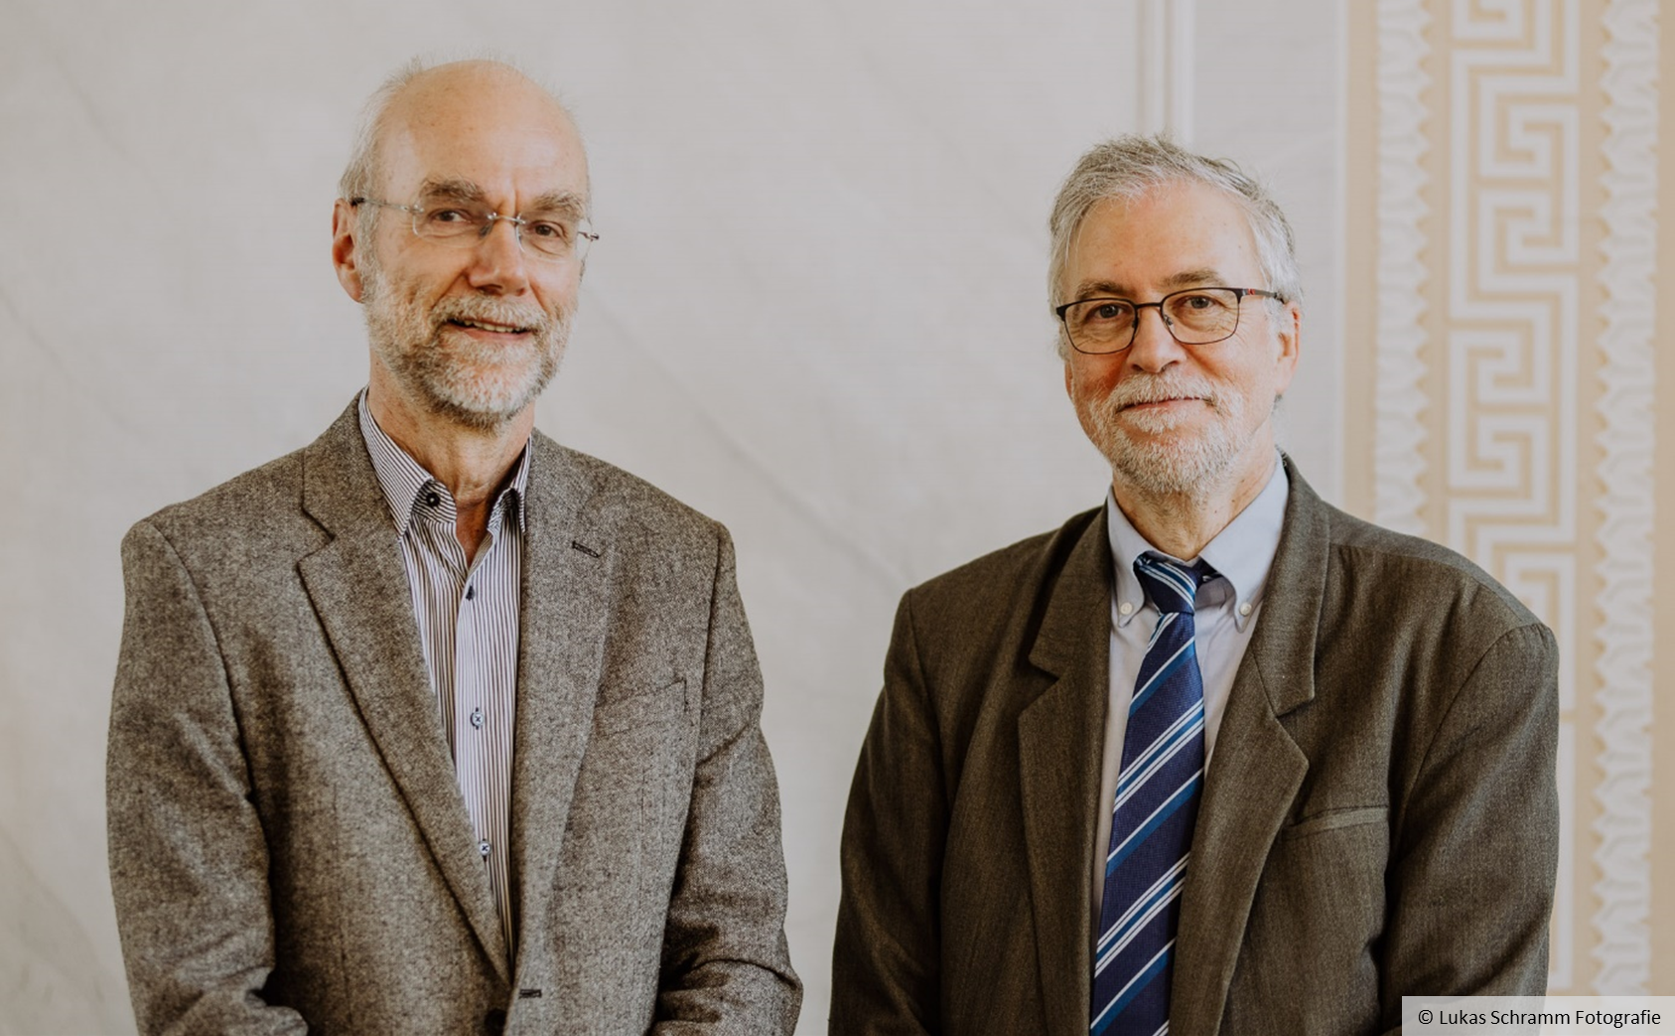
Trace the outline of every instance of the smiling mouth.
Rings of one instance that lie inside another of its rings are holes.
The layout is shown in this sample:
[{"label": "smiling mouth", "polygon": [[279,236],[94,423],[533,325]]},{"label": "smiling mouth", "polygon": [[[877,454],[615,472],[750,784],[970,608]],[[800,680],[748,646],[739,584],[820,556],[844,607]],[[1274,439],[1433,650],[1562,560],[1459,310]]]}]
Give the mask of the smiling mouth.
[{"label": "smiling mouth", "polygon": [[1200,402],[1208,405],[1209,401],[1203,397],[1191,396],[1189,397],[1165,397],[1156,399],[1138,400],[1123,405],[1120,409],[1125,410],[1136,408],[1183,402]]},{"label": "smiling mouth", "polygon": [[526,327],[470,318],[454,318],[447,321],[450,326],[468,329],[473,329],[502,334],[521,334],[528,333],[531,329]]}]

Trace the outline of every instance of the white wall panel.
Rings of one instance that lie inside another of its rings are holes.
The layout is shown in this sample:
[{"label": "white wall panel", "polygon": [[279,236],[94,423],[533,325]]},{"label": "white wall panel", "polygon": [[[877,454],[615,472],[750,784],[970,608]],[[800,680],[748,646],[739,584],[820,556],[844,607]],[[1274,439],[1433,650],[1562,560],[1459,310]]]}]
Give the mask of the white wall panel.
[{"label": "white wall panel", "polygon": [[[131,1027],[106,879],[102,784],[104,731],[122,607],[116,543],[133,520],[312,439],[365,380],[360,313],[335,286],[327,256],[330,205],[357,105],[388,71],[414,52],[498,48],[554,80],[576,111],[591,149],[599,229],[570,356],[538,414],[544,430],[646,477],[730,525],[769,692],[765,724],[781,771],[792,882],[791,950],[809,988],[803,1032],[824,1031],[841,804],[875,693],[894,603],[908,585],[1099,503],[1106,475],[1065,402],[1044,298],[1045,218],[1057,182],[1088,143],[1139,125],[1140,37],[1135,4],[960,2],[613,4],[340,0],[282,4],[5,0],[0,12],[0,483],[12,493],[0,530],[0,1032],[121,1032]],[[1268,165],[1284,201],[1334,197],[1328,96],[1337,37],[1304,25],[1309,66],[1281,76],[1235,73],[1249,57],[1231,13],[1282,5],[1198,0],[1193,117],[1198,145]],[[1333,492],[1336,455],[1316,441],[1338,411],[1309,380],[1333,378],[1327,361],[1288,400],[1293,446],[1317,486]],[[1295,214],[1312,287],[1309,365],[1330,354],[1321,271],[1334,268],[1330,207]]]}]

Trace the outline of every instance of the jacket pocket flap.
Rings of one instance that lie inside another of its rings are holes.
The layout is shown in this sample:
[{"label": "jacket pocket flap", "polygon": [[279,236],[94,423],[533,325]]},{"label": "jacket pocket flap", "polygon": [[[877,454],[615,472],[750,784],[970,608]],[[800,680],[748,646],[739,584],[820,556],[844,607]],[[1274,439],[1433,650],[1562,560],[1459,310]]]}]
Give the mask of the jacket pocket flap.
[{"label": "jacket pocket flap", "polygon": [[1280,839],[1289,839],[1307,837],[1340,828],[1385,822],[1388,815],[1388,808],[1384,806],[1332,809],[1305,818],[1282,829],[1280,833]]},{"label": "jacket pocket flap", "polygon": [[667,723],[685,709],[685,678],[677,678],[670,683],[658,689],[634,688],[618,688],[602,696],[594,710],[593,725],[597,734],[610,734],[633,728]]}]

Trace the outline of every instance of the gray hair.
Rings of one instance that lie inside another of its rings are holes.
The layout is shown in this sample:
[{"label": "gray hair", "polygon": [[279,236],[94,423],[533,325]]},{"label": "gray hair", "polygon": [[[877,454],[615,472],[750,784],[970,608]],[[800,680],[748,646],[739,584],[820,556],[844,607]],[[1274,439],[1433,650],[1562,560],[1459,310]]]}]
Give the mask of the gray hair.
[{"label": "gray hair", "polygon": [[[379,143],[388,111],[394,98],[415,79],[435,65],[422,57],[414,57],[391,74],[366,100],[356,128],[348,163],[340,179],[339,195],[345,201],[372,196],[379,172]],[[367,216],[373,216],[377,208],[368,208]]]},{"label": "gray hair", "polygon": [[[1060,188],[1049,220],[1050,246],[1048,281],[1050,306],[1061,304],[1061,282],[1076,232],[1091,209],[1103,200],[1132,201],[1164,185],[1181,182],[1200,183],[1227,192],[1245,214],[1255,240],[1260,268],[1268,283],[1262,286],[1292,301],[1301,302],[1302,288],[1296,260],[1294,234],[1285,216],[1264,184],[1229,160],[1216,159],[1194,153],[1161,136],[1127,135],[1103,142],[1086,152]],[[1060,341],[1060,352],[1063,356],[1065,343]]]}]

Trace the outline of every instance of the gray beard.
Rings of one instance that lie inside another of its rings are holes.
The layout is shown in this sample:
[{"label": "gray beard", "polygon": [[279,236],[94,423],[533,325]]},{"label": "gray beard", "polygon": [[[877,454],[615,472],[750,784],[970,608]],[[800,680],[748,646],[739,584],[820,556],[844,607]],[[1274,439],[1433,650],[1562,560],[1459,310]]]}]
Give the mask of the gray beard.
[{"label": "gray beard", "polygon": [[[1105,398],[1085,408],[1085,430],[1119,478],[1148,493],[1161,496],[1210,496],[1233,468],[1243,448],[1244,402],[1238,395],[1223,395],[1201,382],[1157,378],[1143,383],[1130,379]],[[1218,418],[1199,434],[1168,436],[1170,421],[1142,414],[1119,415],[1119,411],[1129,403],[1176,394],[1208,396]],[[1154,436],[1143,440],[1132,437],[1124,422]]]},{"label": "gray beard", "polygon": [[[570,322],[568,313],[549,313],[537,307],[481,295],[444,297],[427,313],[414,300],[394,297],[375,262],[362,265],[363,303],[371,348],[407,392],[431,413],[472,429],[495,433],[535,401],[556,373],[567,345]],[[451,325],[449,320],[471,318],[532,329],[532,342],[502,346],[480,343]],[[513,359],[513,352],[530,354],[514,370],[503,372],[495,368]]]}]

